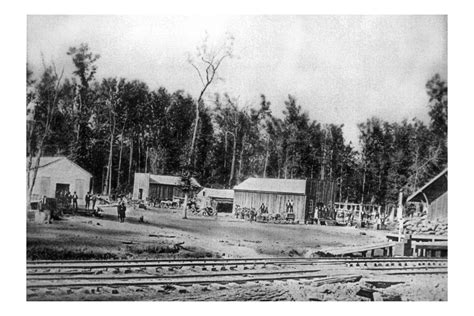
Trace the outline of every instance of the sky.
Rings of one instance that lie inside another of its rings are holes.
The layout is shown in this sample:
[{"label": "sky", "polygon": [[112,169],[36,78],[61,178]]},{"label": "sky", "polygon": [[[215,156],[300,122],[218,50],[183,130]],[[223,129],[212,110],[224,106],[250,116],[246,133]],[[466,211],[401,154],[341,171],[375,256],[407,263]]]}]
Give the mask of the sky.
[{"label": "sky", "polygon": [[273,114],[281,118],[285,101],[290,93],[313,120],[323,123],[345,124],[343,130],[347,141],[358,147],[358,124],[373,116],[392,122],[415,118],[429,122],[425,84],[436,72],[447,80],[447,16],[340,16],[278,15],[257,16],[197,16],[27,16],[27,62],[36,74],[42,70],[42,58],[48,63],[53,60],[58,70],[64,67],[66,76],[72,76],[73,63],[66,53],[69,47],[87,43],[93,52],[99,54],[97,78],[114,77],[143,80],[152,90],[162,86],[171,92],[182,89],[197,99],[201,86],[197,73],[187,61],[188,54],[193,54],[207,32],[211,46],[217,47],[223,43],[228,32],[234,36],[234,57],[224,61],[219,71],[220,80],[212,85],[206,98],[208,101],[215,92],[226,93],[239,100],[241,106],[257,106],[263,93],[270,102]]}]

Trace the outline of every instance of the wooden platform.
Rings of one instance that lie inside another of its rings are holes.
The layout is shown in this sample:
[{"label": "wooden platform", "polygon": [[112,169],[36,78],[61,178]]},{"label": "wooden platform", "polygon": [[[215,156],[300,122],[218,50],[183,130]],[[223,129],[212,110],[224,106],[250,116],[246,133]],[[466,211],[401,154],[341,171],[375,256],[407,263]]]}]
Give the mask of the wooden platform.
[{"label": "wooden platform", "polygon": [[426,257],[447,257],[448,245],[447,241],[437,241],[433,242],[412,242],[413,255],[419,257],[421,256]]},{"label": "wooden platform", "polygon": [[[439,242],[443,241],[447,242],[448,238],[447,236],[437,235],[411,235],[411,240],[414,242]],[[390,241],[399,241],[398,234],[395,233],[391,233],[386,235],[387,239]]]}]

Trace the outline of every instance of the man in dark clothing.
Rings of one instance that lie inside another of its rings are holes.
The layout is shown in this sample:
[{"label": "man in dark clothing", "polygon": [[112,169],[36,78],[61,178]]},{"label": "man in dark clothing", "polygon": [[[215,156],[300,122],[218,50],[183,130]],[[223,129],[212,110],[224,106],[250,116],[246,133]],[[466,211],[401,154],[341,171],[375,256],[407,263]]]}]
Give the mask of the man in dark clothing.
[{"label": "man in dark clothing", "polygon": [[77,204],[78,197],[75,191],[72,197],[73,207],[73,208],[76,213],[78,209],[78,202]]},{"label": "man in dark clothing", "polygon": [[88,210],[90,205],[90,194],[88,191],[87,194],[86,193],[84,200],[85,198],[85,204],[86,210]]},{"label": "man in dark clothing", "polygon": [[69,190],[68,192],[67,190],[66,197],[68,205],[68,209],[72,207],[72,196]]},{"label": "man in dark clothing", "polygon": [[118,212],[119,220],[120,222],[124,222],[125,218],[126,208],[125,202],[122,200],[121,199],[118,205]]},{"label": "man in dark clothing", "polygon": [[263,214],[265,213],[265,205],[266,204],[262,203],[259,210],[260,210],[260,213]]},{"label": "man in dark clothing", "polygon": [[92,202],[92,207],[93,211],[95,209],[95,205],[97,200],[97,198],[96,194],[93,194],[91,198]]}]

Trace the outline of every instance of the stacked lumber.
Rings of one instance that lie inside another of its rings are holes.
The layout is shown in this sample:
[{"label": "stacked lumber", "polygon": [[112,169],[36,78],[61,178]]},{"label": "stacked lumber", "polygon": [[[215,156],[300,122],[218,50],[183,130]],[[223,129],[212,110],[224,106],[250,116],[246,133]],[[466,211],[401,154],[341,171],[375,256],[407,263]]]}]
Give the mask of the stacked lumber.
[{"label": "stacked lumber", "polygon": [[431,221],[426,219],[426,215],[422,215],[424,216],[405,219],[403,225],[405,234],[429,235],[435,235],[448,236],[448,226],[447,219],[439,219]]}]

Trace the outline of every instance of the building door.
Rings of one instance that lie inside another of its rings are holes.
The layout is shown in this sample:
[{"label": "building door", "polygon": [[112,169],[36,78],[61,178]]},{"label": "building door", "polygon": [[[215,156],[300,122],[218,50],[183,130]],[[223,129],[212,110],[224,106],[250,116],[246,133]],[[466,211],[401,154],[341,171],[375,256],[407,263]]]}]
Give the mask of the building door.
[{"label": "building door", "polygon": [[62,183],[58,183],[56,184],[55,197],[58,198],[65,195],[66,193],[70,191],[70,186],[71,185]]},{"label": "building door", "polygon": [[141,200],[143,195],[143,189],[139,189],[139,192],[138,199]]}]

